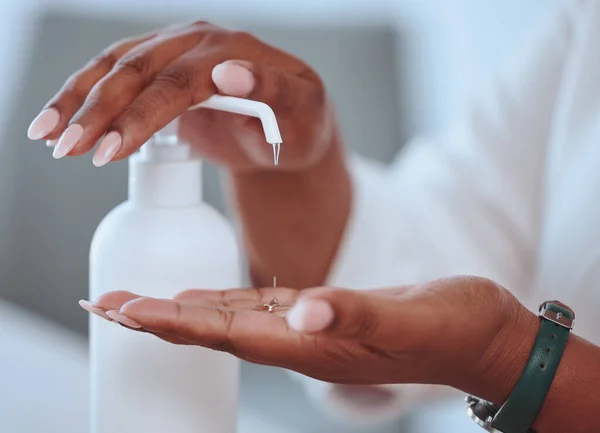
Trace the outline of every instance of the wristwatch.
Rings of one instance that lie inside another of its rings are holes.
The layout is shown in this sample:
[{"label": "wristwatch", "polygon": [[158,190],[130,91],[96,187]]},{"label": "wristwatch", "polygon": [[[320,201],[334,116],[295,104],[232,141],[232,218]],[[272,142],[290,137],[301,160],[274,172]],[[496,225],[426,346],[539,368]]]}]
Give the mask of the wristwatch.
[{"label": "wristwatch", "polygon": [[528,361],[520,378],[505,403],[500,406],[473,396],[466,396],[467,410],[468,416],[485,430],[492,433],[535,433],[531,427],[543,403],[552,383],[566,346],[569,334],[573,327],[575,313],[566,305],[557,301],[547,301],[540,305],[539,314],[541,325]]}]

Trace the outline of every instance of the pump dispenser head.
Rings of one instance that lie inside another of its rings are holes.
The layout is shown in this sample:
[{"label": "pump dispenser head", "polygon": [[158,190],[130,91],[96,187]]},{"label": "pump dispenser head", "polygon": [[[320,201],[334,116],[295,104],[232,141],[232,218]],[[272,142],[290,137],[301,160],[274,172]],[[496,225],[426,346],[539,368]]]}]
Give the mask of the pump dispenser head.
[{"label": "pump dispenser head", "polygon": [[[202,108],[207,108],[255,117],[260,119],[265,136],[266,141],[273,146],[274,165],[278,165],[280,148],[282,141],[279,129],[275,115],[272,109],[266,103],[228,96],[214,95],[201,103],[189,108],[189,110],[194,110]],[[183,147],[177,138],[178,118],[176,118],[164,128],[156,133],[148,143],[142,147],[142,153],[151,158],[154,156],[154,149],[160,147]],[[184,151],[181,151],[179,156],[184,158]],[[168,153],[175,153],[172,148]],[[187,156],[189,156],[189,149],[187,149]]]},{"label": "pump dispenser head", "polygon": [[140,155],[143,160],[148,161],[174,162],[188,160],[191,156],[191,150],[189,146],[179,140],[177,135],[178,127],[178,118],[176,118],[162,129],[156,132],[140,149]]}]

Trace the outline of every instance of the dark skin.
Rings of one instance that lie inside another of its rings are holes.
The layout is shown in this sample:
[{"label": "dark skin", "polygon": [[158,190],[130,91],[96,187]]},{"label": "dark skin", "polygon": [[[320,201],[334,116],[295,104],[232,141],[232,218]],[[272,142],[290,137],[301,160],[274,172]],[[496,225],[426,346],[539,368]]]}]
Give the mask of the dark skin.
[{"label": "dark skin", "polygon": [[[121,146],[111,160],[118,161],[131,155],[155,132],[181,114],[180,133],[202,156],[222,166],[229,174],[231,193],[243,230],[244,241],[254,283],[258,286],[270,284],[271,277],[277,273],[280,284],[292,287],[311,287],[323,283],[343,233],[351,204],[351,184],[335,117],[320,77],[304,62],[245,33],[229,31],[204,22],[169,28],[114,44],[69,78],[62,88],[43,108],[56,110],[61,114],[58,123],[41,138],[57,141],[69,125],[81,125],[83,134],[66,156],[78,156],[89,152],[107,131],[117,131],[121,137]],[[275,110],[283,139],[280,164],[275,171],[271,148],[265,141],[258,119],[210,110],[201,110],[185,113],[188,107],[204,100],[216,92],[265,102]],[[214,66],[224,64],[220,77],[211,76]],[[101,141],[95,154],[103,154],[104,147]],[[277,246],[294,244],[294,248],[281,249]]]},{"label": "dark skin", "polygon": [[[93,305],[94,312],[104,318],[107,311],[114,320],[135,332],[150,333],[173,344],[197,345],[227,352],[250,362],[287,368],[315,378],[333,383],[363,385],[390,383],[421,383],[447,385],[500,404],[505,401],[518,379],[527,361],[539,328],[539,319],[522,305],[509,291],[486,279],[470,277],[456,277],[432,282],[422,286],[409,286],[360,292],[335,288],[315,288],[301,291],[285,288],[241,289],[225,291],[187,290],[171,300],[148,298],[128,292],[111,292],[104,295]],[[600,348],[572,334],[552,386],[534,425],[537,433],[592,432],[599,421]],[[268,302],[276,297],[284,307],[275,313],[253,310]],[[308,321],[303,324],[291,319],[297,306],[303,304]],[[325,302],[334,314],[324,321],[324,309],[310,307]]]},{"label": "dark skin", "polygon": [[[128,326],[133,331],[151,333],[171,343],[197,345],[225,351],[252,362],[285,367],[325,381],[350,384],[425,383],[448,385],[501,404],[506,399],[525,365],[539,325],[538,319],[502,287],[481,278],[457,278],[438,281],[422,286],[400,287],[363,292],[318,287],[323,284],[344,232],[352,204],[352,189],[342,141],[321,80],[304,62],[247,34],[227,30],[202,22],[163,30],[115,44],[75,74],[47,105],[57,119],[40,137],[56,141],[71,124],[70,138],[52,144],[68,156],[87,154],[107,132],[114,132],[109,161],[116,161],[130,156],[156,131],[181,114],[181,134],[203,156],[221,165],[227,171],[255,287],[265,287],[276,273],[281,284],[307,290],[276,288],[223,291],[190,290],[171,300],[158,300],[126,292],[110,292],[86,309]],[[540,433],[593,431],[600,422],[600,348],[572,335],[555,381],[534,427]],[[283,139],[280,167],[273,168],[271,151],[255,119],[207,110],[186,113],[187,108],[217,93],[249,98],[270,104],[278,117]],[[252,307],[269,301],[274,297],[293,308],[284,314],[253,311]],[[96,152],[101,157],[107,155],[108,141],[102,139]]]}]

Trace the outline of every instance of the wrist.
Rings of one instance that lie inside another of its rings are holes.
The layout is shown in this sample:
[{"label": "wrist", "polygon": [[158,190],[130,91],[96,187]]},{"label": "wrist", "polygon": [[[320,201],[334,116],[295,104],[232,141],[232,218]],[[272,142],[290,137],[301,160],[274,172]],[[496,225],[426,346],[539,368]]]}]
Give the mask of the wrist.
[{"label": "wrist", "polygon": [[[521,317],[522,328],[512,328],[520,332],[521,338],[530,343],[531,335],[536,335],[535,348],[525,370],[522,365],[517,368],[506,367],[512,363],[497,363],[489,369],[490,374],[471,384],[469,390],[479,398],[469,399],[469,415],[482,426],[488,418],[494,417],[491,426],[499,431],[524,431],[525,426],[532,426],[533,431],[551,433],[570,431],[574,433],[596,431],[600,421],[600,416],[597,409],[600,405],[600,393],[597,385],[600,381],[600,348],[570,333],[563,327],[569,327],[574,316],[568,307],[562,309],[567,320],[559,322],[560,316],[546,313],[557,312],[556,307],[557,302],[551,301],[556,305],[541,312],[549,321],[542,319],[535,320],[537,326],[533,326],[533,322],[525,316]],[[512,365],[522,364],[524,350],[529,344],[515,345],[515,361]],[[497,413],[480,399],[493,402],[501,408]],[[540,372],[548,362],[551,367],[550,375],[541,376]],[[518,385],[514,386],[514,379],[518,377]],[[510,335],[519,335],[514,330]],[[532,381],[533,374],[537,379]]]},{"label": "wrist", "polygon": [[270,284],[275,271],[281,284],[290,287],[313,287],[322,284],[328,273],[344,231],[350,211],[352,196],[352,188],[349,170],[341,141],[338,134],[318,163],[297,171],[278,170],[266,172],[232,173],[230,177],[234,202],[242,232],[253,282],[258,285]]},{"label": "wrist", "polygon": [[469,375],[464,391],[477,396],[493,403],[500,404],[504,403],[508,397],[521,376],[528,361],[540,327],[539,317],[515,301],[515,305],[508,314],[504,325],[493,340],[482,358],[478,367],[473,369],[473,374]]}]

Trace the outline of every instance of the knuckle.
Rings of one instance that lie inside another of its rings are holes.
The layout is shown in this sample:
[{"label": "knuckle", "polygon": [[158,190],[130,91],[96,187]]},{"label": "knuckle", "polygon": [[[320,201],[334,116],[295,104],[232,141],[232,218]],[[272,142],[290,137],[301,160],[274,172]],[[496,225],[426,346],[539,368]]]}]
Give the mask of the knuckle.
[{"label": "knuckle", "polygon": [[205,20],[197,20],[190,24],[190,27],[204,29],[208,27],[212,27],[213,25],[209,22]]},{"label": "knuckle", "polygon": [[139,102],[147,116],[149,114],[154,114],[158,112],[165,107],[171,106],[176,101],[176,97],[171,88],[159,86],[157,86],[150,95],[148,95]]},{"label": "knuckle", "polygon": [[150,73],[151,69],[151,62],[150,58],[146,55],[137,55],[133,56],[126,56],[122,58],[117,61],[116,66],[119,71],[136,76],[141,77],[146,76]]},{"label": "knuckle", "polygon": [[282,112],[291,112],[298,106],[306,106],[304,102],[308,96],[304,93],[299,94],[286,74],[282,73],[276,73],[268,74],[268,80],[265,78],[267,75],[259,72],[254,75],[256,81],[255,88],[260,89],[258,93],[262,94],[262,98]]},{"label": "knuckle", "polygon": [[153,121],[157,112],[159,105],[154,98],[145,98],[145,99],[137,101],[125,109],[121,116],[114,122],[114,126],[118,128],[122,128],[126,127],[130,129],[132,128],[136,130],[143,125],[145,129],[154,130],[158,129]]},{"label": "knuckle", "polygon": [[70,121],[70,123],[76,123],[84,125],[88,128],[92,130],[96,130],[95,124],[99,121],[102,116],[102,113],[106,113],[105,107],[107,106],[102,101],[96,98],[90,98],[88,97],[85,102],[73,116]]},{"label": "knuckle", "polygon": [[112,69],[118,60],[113,48],[109,46],[109,48],[103,51],[92,59],[90,63],[95,67],[101,67],[104,69]]},{"label": "knuckle", "polygon": [[121,52],[135,43],[139,42],[140,38],[139,36],[132,36],[130,37],[123,38],[109,46],[105,51],[113,53],[117,53]]},{"label": "knuckle", "polygon": [[257,39],[253,34],[247,31],[233,31],[231,35],[235,40],[245,44],[252,43],[256,43]]},{"label": "knuckle", "polygon": [[99,113],[109,113],[114,110],[113,103],[116,97],[118,97],[114,88],[110,86],[102,85],[98,86],[95,86],[92,90],[88,95],[85,103],[86,111],[91,109],[98,110]]},{"label": "knuckle", "polygon": [[137,101],[137,102],[129,106],[125,111],[122,116],[122,118],[130,120],[131,119],[146,119],[150,117],[153,111],[152,104],[147,101]]},{"label": "knuckle", "polygon": [[79,87],[78,85],[81,79],[81,72],[78,71],[68,76],[63,86],[63,90],[68,91],[72,91],[78,88]]},{"label": "knuckle", "polygon": [[60,93],[59,91],[58,99],[64,102],[68,99],[72,101],[77,105],[81,105],[86,100],[87,95],[80,84],[81,77],[80,73],[75,73],[70,76],[62,87]]},{"label": "knuckle", "polygon": [[156,82],[179,91],[189,91],[195,89],[197,82],[197,74],[193,67],[180,67],[168,68],[161,72],[155,79]]}]

